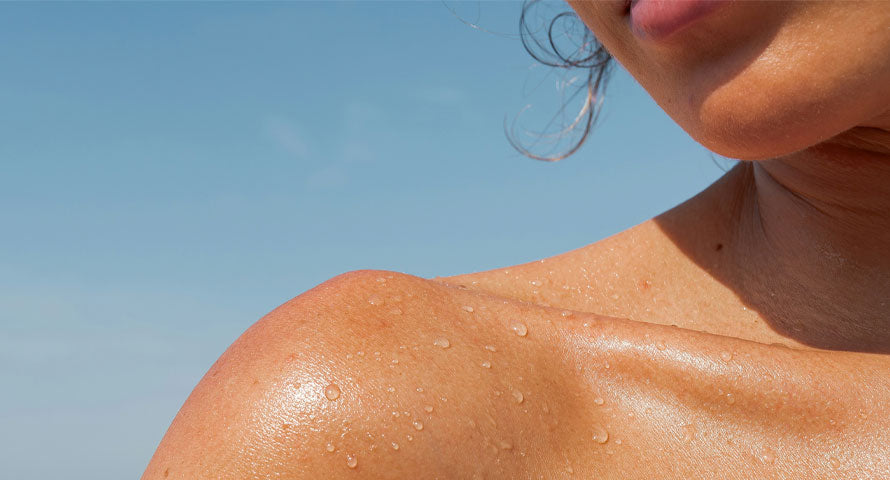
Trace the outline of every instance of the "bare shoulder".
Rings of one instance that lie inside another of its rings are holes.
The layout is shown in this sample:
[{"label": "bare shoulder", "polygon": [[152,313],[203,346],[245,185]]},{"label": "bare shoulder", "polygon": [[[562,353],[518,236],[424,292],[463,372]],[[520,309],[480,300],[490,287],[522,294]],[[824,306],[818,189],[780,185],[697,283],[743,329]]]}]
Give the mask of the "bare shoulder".
[{"label": "bare shoulder", "polygon": [[[146,480],[166,478],[212,479],[247,478],[561,478],[593,476],[600,478],[667,478],[709,475],[721,470],[734,473],[724,478],[772,478],[781,468],[826,474],[846,464],[849,473],[872,475],[887,468],[882,444],[888,439],[886,361],[877,357],[799,351],[687,330],[544,307],[392,272],[360,271],[338,276],[282,305],[247,330],[212,367],[179,412],[143,476]],[[857,434],[859,453],[842,450]]]},{"label": "bare shoulder", "polygon": [[[175,419],[143,478],[340,478],[407,478],[411,475],[427,478],[471,478],[476,473],[497,471],[507,476],[540,468],[541,454],[523,445],[522,439],[534,432],[554,447],[574,439],[570,429],[557,435],[547,423],[544,409],[557,415],[574,407],[572,394],[564,405],[546,406],[533,397],[533,391],[567,391],[573,371],[558,367],[560,355],[546,347],[547,336],[520,321],[535,307],[501,301],[415,277],[383,271],[357,271],[338,276],[284,304],[251,327],[225,352],[195,389]],[[519,415],[534,410],[535,415]]]}]

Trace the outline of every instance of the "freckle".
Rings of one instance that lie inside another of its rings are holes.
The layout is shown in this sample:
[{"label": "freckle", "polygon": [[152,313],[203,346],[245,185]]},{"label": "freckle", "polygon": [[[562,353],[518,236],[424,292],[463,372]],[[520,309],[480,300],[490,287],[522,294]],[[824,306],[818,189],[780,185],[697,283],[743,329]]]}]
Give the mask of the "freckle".
[{"label": "freckle", "polygon": [[512,393],[512,395],[516,403],[519,404],[523,403],[524,399],[523,395],[520,391],[516,390],[515,389]]},{"label": "freckle", "polygon": [[332,443],[328,443],[325,448],[327,452],[334,452],[335,448],[335,447]]},{"label": "freckle", "polygon": [[286,424],[282,424],[282,429],[286,431],[290,429],[292,426],[292,424],[290,424],[284,423]]},{"label": "freckle", "polygon": [[462,309],[467,312],[470,313],[471,313],[475,310],[474,309],[472,306],[464,305],[466,306],[462,306]]},{"label": "freckle", "polygon": [[491,364],[489,361],[485,361],[481,363],[481,366],[484,368],[490,369],[491,368]]},{"label": "freckle", "polygon": [[517,322],[512,325],[511,328],[517,336],[524,337],[527,335],[528,330],[526,326],[522,323]]},{"label": "freckle", "polygon": [[495,352],[497,351],[496,347],[495,347],[491,345],[486,345],[484,348],[489,351],[491,352]]},{"label": "freckle", "polygon": [[441,337],[439,338],[438,338],[434,341],[434,345],[438,346],[444,349],[446,349],[450,347],[450,342],[447,338]]},{"label": "freckle", "polygon": [[346,463],[347,467],[351,469],[355,469],[357,466],[357,459],[354,455],[350,454],[348,454],[346,458]]},{"label": "freckle", "polygon": [[163,474],[164,478],[167,478],[169,475],[169,468],[168,468],[164,470]]},{"label": "freckle", "polygon": [[723,246],[722,242],[715,245],[715,250],[718,251],[722,250]]},{"label": "freckle", "polygon": [[428,413],[432,413],[435,407],[428,405],[424,407],[424,410]]},{"label": "freckle", "polygon": [[413,423],[414,428],[419,431],[423,430],[423,426],[424,427],[422,422],[418,420],[415,420]]},{"label": "freckle", "polygon": [[340,388],[334,384],[329,384],[325,389],[324,393],[327,398],[332,401],[337,400],[341,393]]},{"label": "freckle", "polygon": [[260,382],[258,380],[254,380],[252,384],[253,385],[255,386],[259,384]]},{"label": "freckle", "polygon": [[368,297],[368,302],[372,305],[382,305],[384,302],[383,298],[376,294],[373,294]]}]

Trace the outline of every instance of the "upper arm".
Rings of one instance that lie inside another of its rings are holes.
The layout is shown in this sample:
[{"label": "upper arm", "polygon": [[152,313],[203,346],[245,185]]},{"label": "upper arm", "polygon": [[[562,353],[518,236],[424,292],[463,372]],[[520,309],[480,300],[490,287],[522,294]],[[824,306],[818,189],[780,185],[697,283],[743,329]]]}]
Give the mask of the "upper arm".
[{"label": "upper arm", "polygon": [[[507,464],[497,453],[522,435],[527,423],[506,419],[517,407],[509,389],[521,390],[519,381],[534,387],[537,373],[519,368],[512,377],[503,376],[508,367],[509,347],[498,353],[504,360],[500,371],[479,367],[494,354],[477,343],[486,334],[492,343],[505,343],[478,328],[478,321],[437,291],[446,288],[416,277],[377,271],[360,271],[341,275],[286,303],[253,325],[227,350],[199,383],[173,422],[144,475],[143,480],[166,478],[212,479],[241,478],[404,478],[419,477],[470,478],[488,462],[503,471]],[[515,452],[516,469],[527,470],[525,452]],[[541,408],[525,402],[521,409]]]}]

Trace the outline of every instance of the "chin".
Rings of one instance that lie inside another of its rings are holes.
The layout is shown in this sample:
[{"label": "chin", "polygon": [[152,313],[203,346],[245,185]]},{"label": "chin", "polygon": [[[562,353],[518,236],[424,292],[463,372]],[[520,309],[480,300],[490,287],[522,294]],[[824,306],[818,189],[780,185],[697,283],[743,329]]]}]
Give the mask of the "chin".
[{"label": "chin", "polygon": [[[837,106],[819,103],[792,104],[788,101],[782,101],[779,95],[772,94],[758,99],[741,100],[712,98],[702,104],[697,110],[683,118],[676,119],[695,141],[721,156],[747,161],[766,160],[791,154],[819,144],[855,126],[860,119],[853,113]],[[832,112],[829,117],[824,112]]]}]

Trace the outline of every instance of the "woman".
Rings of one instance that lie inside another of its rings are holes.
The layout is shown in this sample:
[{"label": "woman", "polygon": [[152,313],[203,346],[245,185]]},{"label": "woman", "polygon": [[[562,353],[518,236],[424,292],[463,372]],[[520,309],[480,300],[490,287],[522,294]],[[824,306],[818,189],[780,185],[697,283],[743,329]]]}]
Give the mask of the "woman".
[{"label": "woman", "polygon": [[281,478],[304,479],[337,478],[890,478],[890,203],[890,2],[617,1],[574,1],[571,6],[609,52],[644,86],[664,110],[700,143],[722,155],[744,160],[703,193],[658,217],[598,243],[535,263],[432,281],[392,272],[358,271],[336,277],[286,303],[255,324],[229,348],[198,385],[170,427],[143,478]]}]

